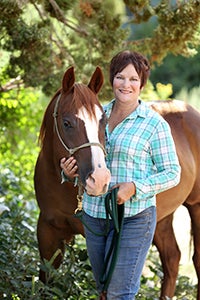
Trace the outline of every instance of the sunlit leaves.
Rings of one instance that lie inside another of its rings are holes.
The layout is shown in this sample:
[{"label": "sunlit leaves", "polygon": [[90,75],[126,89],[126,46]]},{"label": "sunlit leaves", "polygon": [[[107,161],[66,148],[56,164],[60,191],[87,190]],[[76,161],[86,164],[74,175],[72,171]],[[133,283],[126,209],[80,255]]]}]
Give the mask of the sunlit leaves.
[{"label": "sunlit leaves", "polygon": [[[21,89],[19,90],[12,90],[6,93],[1,93],[0,104],[0,117],[1,121],[0,128],[0,138],[1,150],[0,154],[1,170],[1,175],[4,179],[9,177],[2,173],[8,171],[9,174],[13,173],[13,181],[5,185],[5,191],[8,184],[9,188],[14,187],[14,183],[18,183],[18,195],[21,194],[24,200],[29,197],[33,197],[33,175],[35,162],[39,149],[37,143],[37,133],[41,124],[42,114],[46,105],[45,101],[42,101],[40,92],[29,89]],[[42,103],[44,103],[44,107],[41,107]]]}]

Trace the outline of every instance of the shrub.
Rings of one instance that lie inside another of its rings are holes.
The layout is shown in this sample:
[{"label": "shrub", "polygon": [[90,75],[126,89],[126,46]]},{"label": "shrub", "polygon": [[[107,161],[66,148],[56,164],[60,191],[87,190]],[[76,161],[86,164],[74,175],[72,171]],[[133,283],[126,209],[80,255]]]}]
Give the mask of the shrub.
[{"label": "shrub", "polygon": [[[2,198],[1,196],[0,201],[8,208],[0,216],[0,232],[1,236],[0,243],[0,299],[17,300],[40,300],[44,299],[49,300],[82,300],[97,299],[97,294],[88,258],[84,239],[79,236],[76,237],[73,243],[66,245],[66,251],[63,263],[57,271],[52,267],[52,263],[58,253],[55,253],[50,262],[46,261],[40,265],[40,261],[36,236],[37,210],[35,205],[30,201],[26,202],[21,199],[19,190],[18,181],[11,172],[7,172],[0,180]],[[141,287],[136,299],[145,300],[154,300],[159,299],[160,288],[163,275],[159,257],[156,249],[152,248],[149,254],[147,262],[149,271],[142,276]],[[185,276],[179,276],[177,282],[176,295],[174,299],[191,300],[196,298],[196,287],[191,283],[189,278]],[[38,277],[40,267],[44,270],[48,271],[49,275],[48,281],[46,285],[41,282]]]}]

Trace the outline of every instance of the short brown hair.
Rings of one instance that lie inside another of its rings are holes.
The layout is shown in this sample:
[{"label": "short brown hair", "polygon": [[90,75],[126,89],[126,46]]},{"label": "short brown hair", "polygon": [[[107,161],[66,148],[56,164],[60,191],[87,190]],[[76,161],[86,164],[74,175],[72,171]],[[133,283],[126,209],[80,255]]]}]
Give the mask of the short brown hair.
[{"label": "short brown hair", "polygon": [[140,87],[141,89],[145,85],[150,74],[150,65],[146,57],[145,57],[141,54],[137,52],[134,52],[127,50],[120,52],[113,57],[110,63],[110,81],[111,85],[113,85],[113,81],[116,74],[122,71],[127,65],[132,64],[135,68],[139,76],[141,81],[141,85]]}]

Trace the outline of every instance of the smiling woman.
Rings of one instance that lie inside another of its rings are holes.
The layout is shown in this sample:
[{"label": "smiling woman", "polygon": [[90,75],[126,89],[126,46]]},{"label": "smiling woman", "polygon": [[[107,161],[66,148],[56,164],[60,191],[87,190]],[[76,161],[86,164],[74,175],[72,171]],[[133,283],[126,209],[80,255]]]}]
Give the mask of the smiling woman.
[{"label": "smiling woman", "polygon": [[[109,256],[112,261],[111,249],[115,231],[115,227],[111,219],[109,223],[108,235],[104,236],[107,223],[105,202],[109,193],[96,197],[91,197],[85,193],[83,198],[84,219],[87,248],[98,290],[100,294],[100,299],[134,299],[140,285],[140,278],[147,253],[153,239],[156,223],[156,194],[177,185],[180,179],[180,168],[174,144],[169,125],[160,115],[139,99],[140,93],[147,81],[150,67],[146,58],[139,53],[128,51],[122,51],[112,58],[110,66],[110,82],[113,88],[114,98],[104,109],[108,119],[108,123],[105,130],[106,134],[106,163],[111,172],[110,190],[117,189],[116,198],[118,205],[124,204],[124,219],[117,261],[109,285],[102,281],[102,276],[105,261]],[[75,159],[71,158],[70,160],[64,160],[61,166],[67,176],[73,179],[79,167]],[[87,228],[91,228],[99,234],[97,236]]]}]

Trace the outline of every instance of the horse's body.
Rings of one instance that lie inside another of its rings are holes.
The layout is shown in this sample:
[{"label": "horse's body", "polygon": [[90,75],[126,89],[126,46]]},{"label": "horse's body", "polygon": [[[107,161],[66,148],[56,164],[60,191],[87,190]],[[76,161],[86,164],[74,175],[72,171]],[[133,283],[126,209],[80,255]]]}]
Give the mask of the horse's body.
[{"label": "horse's body", "polygon": [[193,260],[198,280],[198,289],[197,300],[200,300],[200,113],[188,105],[180,101],[160,101],[152,104],[152,107],[162,115],[170,125],[176,146],[177,152],[182,169],[181,178],[179,185],[169,190],[157,195],[157,207],[158,221],[154,239],[154,243],[159,251],[163,269],[164,276],[162,284],[161,299],[165,299],[164,296],[173,297],[176,285],[176,281],[180,258],[180,251],[177,244],[172,225],[173,217],[173,212],[182,204],[187,208],[191,218],[192,229],[194,242],[194,251]]},{"label": "horse's body", "polygon": [[[36,195],[40,210],[40,214],[38,222],[37,232],[40,254],[42,259],[50,260],[54,253],[59,249],[64,253],[64,246],[65,242],[69,242],[75,234],[79,233],[83,234],[83,228],[79,220],[73,217],[74,212],[77,206],[77,199],[78,189],[74,187],[72,183],[61,184],[61,178],[60,159],[73,154],[77,161],[79,176],[81,184],[88,194],[93,195],[99,195],[106,192],[110,181],[110,172],[106,167],[105,161],[104,144],[105,127],[106,121],[104,112],[97,98],[97,94],[102,86],[103,80],[103,74],[98,66],[92,77],[88,86],[75,83],[74,71],[71,67],[64,75],[62,83],[62,87],[55,95],[48,106],[46,110],[40,132],[40,139],[42,146],[36,163],[34,179]],[[59,267],[62,260],[62,255],[59,255],[54,262],[54,267]],[[45,282],[45,274],[41,270],[40,275],[40,279]]]},{"label": "horse's body", "polygon": [[[182,102],[174,101],[160,101],[151,103],[152,108],[159,112],[167,121],[170,125],[175,142],[177,151],[182,169],[181,178],[179,185],[157,196],[157,203],[158,221],[154,241],[159,251],[163,267],[164,275],[164,279],[161,292],[161,299],[165,299],[166,296],[171,298],[174,294],[177,275],[180,257],[180,252],[177,245],[172,226],[172,222],[173,212],[182,204],[188,208],[191,217],[194,240],[194,263],[199,281],[200,282],[200,176],[199,167],[200,169],[200,114],[190,106],[186,105]],[[38,223],[38,235],[39,247],[41,258],[50,259],[58,248],[64,253],[64,246],[65,242],[69,242],[75,234],[84,234],[82,225],[78,219],[73,217],[74,211],[77,206],[77,189],[70,183],[60,184],[60,171],[59,163],[61,158],[66,156],[66,152],[57,135],[53,128],[53,118],[47,121],[47,117],[53,114],[56,101],[60,92],[59,90],[50,103],[46,111],[40,134],[42,141],[42,148],[37,161],[35,173],[35,182],[36,196],[41,211]],[[94,193],[98,193],[105,192],[105,186],[109,181],[109,176],[102,160],[103,150],[99,147],[94,148],[100,152],[102,162],[98,162],[97,166],[92,167],[90,148],[95,147],[89,147],[80,150],[75,154],[80,172],[81,179],[87,191],[87,182],[89,185],[88,192],[92,188]],[[74,88],[75,90],[73,74],[67,75],[63,80],[62,93],[71,94]],[[93,92],[93,98],[100,88],[102,79],[102,75],[95,72],[89,85]],[[105,182],[102,183],[99,177],[94,178],[88,182],[88,174],[94,173],[94,168],[98,170],[98,164],[102,165],[103,171],[100,176],[101,177],[106,177]],[[62,260],[61,255],[55,259],[54,266],[58,268]],[[66,118],[66,107],[64,119],[58,122],[64,122],[64,126],[69,127],[70,123]],[[79,131],[79,145],[87,142]],[[99,137],[102,144],[104,134],[103,129]],[[40,277],[45,282],[45,274],[41,272]],[[72,138],[68,141],[65,137],[66,144],[71,142]],[[96,181],[98,188],[92,185]],[[200,291],[196,299],[200,300]],[[76,147],[71,143],[69,147]],[[97,155],[94,160],[99,160]]]}]

